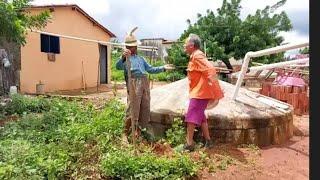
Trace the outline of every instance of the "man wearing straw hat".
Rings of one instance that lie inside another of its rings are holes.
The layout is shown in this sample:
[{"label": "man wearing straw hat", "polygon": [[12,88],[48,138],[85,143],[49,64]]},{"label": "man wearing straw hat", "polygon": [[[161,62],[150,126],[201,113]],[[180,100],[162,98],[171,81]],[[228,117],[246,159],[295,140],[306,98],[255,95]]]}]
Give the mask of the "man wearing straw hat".
[{"label": "man wearing straw hat", "polygon": [[[174,69],[172,65],[166,65],[158,67],[153,67],[147,63],[145,59],[141,56],[137,55],[137,46],[140,44],[133,33],[137,28],[136,26],[125,38],[125,45],[126,47],[123,52],[121,58],[117,61],[116,66],[117,70],[124,70],[124,74],[126,82],[128,96],[129,94],[128,80],[128,75],[126,63],[126,59],[129,59],[131,64],[131,81],[134,91],[133,102],[130,102],[129,95],[127,99],[128,105],[126,112],[125,127],[124,132],[128,137],[131,125],[131,119],[137,120],[136,124],[138,134],[143,130],[149,130],[150,112],[150,93],[149,80],[147,76],[147,72],[153,74],[162,72]],[[133,108],[133,114],[131,114],[131,108]]]}]

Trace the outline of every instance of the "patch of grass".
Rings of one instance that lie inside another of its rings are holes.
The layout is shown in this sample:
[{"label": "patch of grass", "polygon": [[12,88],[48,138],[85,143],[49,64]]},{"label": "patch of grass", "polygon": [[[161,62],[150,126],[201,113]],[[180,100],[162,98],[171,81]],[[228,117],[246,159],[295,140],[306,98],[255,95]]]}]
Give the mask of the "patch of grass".
[{"label": "patch of grass", "polygon": [[183,120],[180,118],[174,118],[173,122],[172,127],[167,130],[166,133],[166,141],[172,146],[176,146],[182,144],[184,144],[186,137],[186,130],[184,126],[183,125]]},{"label": "patch of grass", "polygon": [[[48,107],[40,110],[42,111],[29,111],[27,107],[31,106],[22,106],[23,110],[18,121],[9,123],[0,129],[0,179],[84,179],[91,178],[95,179],[108,178],[165,179],[182,179],[194,175],[198,169],[197,163],[193,162],[187,154],[175,154],[170,157],[160,157],[152,152],[148,146],[144,147],[138,146],[134,149],[131,145],[125,146],[121,143],[120,139],[123,128],[123,120],[125,108],[118,100],[114,99],[106,102],[104,109],[100,111],[96,111],[91,104],[81,104],[75,101],[68,101],[58,98],[48,99]],[[17,99],[13,99],[13,104],[19,102],[26,103],[32,100],[27,97],[20,97]]]},{"label": "patch of grass", "polygon": [[176,154],[176,156],[169,159],[165,157],[157,157],[155,154],[151,153],[136,154],[133,150],[117,150],[105,155],[105,156],[102,162],[102,168],[105,176],[114,178],[137,179],[180,179],[186,177],[191,176],[195,174],[197,170],[197,166],[193,163],[187,155]]},{"label": "patch of grass", "polygon": [[234,165],[238,163],[238,161],[232,157],[227,155],[217,154],[215,154],[211,156],[209,156],[205,153],[201,153],[199,150],[201,158],[198,161],[198,163],[202,169],[205,168],[207,168],[210,173],[214,173],[220,170],[226,170],[230,165]]},{"label": "patch of grass", "polygon": [[15,94],[10,97],[12,99],[11,100],[2,110],[4,115],[9,115],[16,114],[20,115],[29,113],[33,112],[34,113],[40,113],[46,111],[50,108],[50,102],[46,99],[43,97],[31,98],[30,96],[29,98],[20,94]]},{"label": "patch of grass", "polygon": [[257,145],[253,144],[242,144],[237,147],[241,148],[244,148],[248,149],[252,152],[259,153],[260,149]]}]

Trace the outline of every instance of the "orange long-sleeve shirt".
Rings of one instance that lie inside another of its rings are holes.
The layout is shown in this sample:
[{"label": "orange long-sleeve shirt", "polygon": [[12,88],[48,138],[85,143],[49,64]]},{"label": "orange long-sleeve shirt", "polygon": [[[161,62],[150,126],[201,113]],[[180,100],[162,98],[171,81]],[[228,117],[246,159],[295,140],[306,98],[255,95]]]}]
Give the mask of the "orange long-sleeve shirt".
[{"label": "orange long-sleeve shirt", "polygon": [[[209,62],[203,52],[199,50],[196,50],[191,54],[190,59],[187,70],[188,71],[189,87],[189,97],[191,98],[204,99],[220,99],[224,97],[224,95],[219,84],[219,82],[217,76],[216,71],[212,63]],[[211,79],[211,83],[210,84],[209,78]]]}]

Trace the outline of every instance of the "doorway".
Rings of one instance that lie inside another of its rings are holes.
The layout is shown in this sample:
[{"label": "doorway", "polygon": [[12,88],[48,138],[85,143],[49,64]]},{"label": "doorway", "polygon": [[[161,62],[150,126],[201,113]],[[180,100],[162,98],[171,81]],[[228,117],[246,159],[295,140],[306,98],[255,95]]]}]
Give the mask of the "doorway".
[{"label": "doorway", "polygon": [[99,60],[100,74],[100,84],[105,84],[109,83],[108,80],[108,66],[107,59],[108,61],[107,52],[107,46],[101,45],[99,45],[99,50],[100,56]]}]

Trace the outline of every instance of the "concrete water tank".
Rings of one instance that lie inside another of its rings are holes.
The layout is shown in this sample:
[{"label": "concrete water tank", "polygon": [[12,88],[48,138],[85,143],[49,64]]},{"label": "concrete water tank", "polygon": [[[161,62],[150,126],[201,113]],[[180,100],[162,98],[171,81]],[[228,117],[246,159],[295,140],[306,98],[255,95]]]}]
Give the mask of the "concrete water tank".
[{"label": "concrete water tank", "polygon": [[[212,138],[218,142],[226,143],[245,144],[254,144],[262,146],[273,144],[281,144],[293,136],[293,109],[291,105],[263,95],[241,88],[235,101],[231,98],[236,87],[229,83],[223,81],[219,81],[222,88],[225,94],[225,96],[214,109],[208,110],[206,112],[208,119],[209,128]],[[151,123],[156,135],[164,135],[166,129],[170,128],[174,117],[180,117],[184,120],[184,114],[187,109],[188,99],[188,80],[187,78],[159,87],[155,88],[151,90]]]}]

